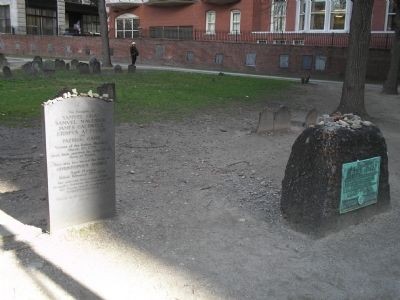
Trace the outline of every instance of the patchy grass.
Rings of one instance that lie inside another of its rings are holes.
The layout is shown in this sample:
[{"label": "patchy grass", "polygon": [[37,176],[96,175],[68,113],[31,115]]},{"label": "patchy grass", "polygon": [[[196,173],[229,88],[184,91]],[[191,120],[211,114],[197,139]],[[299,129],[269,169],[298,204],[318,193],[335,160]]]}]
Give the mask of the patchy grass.
[{"label": "patchy grass", "polygon": [[77,88],[79,92],[86,92],[91,89],[95,91],[97,86],[106,82],[114,82],[116,86],[117,101],[116,106],[116,117],[118,122],[148,122],[160,120],[181,118],[200,109],[225,106],[235,102],[248,103],[257,102],[263,96],[271,96],[276,95],[287,89],[293,83],[285,81],[246,77],[210,75],[178,72],[137,70],[135,74],[116,74],[109,72],[104,72],[100,75],[81,75],[73,71],[67,72],[59,72],[50,77],[43,76],[29,77],[17,72],[12,80],[0,80],[0,124],[16,124],[23,125],[40,120],[41,110],[41,103],[54,97],[57,92],[63,88]]}]

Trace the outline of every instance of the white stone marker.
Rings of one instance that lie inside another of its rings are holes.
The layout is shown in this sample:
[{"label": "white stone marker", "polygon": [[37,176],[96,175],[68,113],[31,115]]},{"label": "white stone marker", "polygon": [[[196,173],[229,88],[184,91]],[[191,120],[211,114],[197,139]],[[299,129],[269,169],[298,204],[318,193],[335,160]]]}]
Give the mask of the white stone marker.
[{"label": "white stone marker", "polygon": [[71,98],[50,100],[43,104],[43,118],[46,155],[48,200],[49,209],[48,224],[50,232],[70,226],[108,217],[115,215],[115,141],[113,117],[114,105],[113,101],[90,97],[76,96]]}]

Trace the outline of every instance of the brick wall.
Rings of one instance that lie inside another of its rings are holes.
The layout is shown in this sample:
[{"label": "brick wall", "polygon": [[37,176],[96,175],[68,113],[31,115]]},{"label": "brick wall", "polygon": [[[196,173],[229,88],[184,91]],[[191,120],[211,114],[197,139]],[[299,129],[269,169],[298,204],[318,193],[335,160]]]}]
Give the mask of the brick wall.
[{"label": "brick wall", "polygon": [[[230,71],[257,74],[296,76],[308,73],[315,77],[330,78],[337,78],[342,76],[344,72],[346,59],[346,48],[332,47],[320,47],[277,45],[270,45],[243,43],[232,43],[197,41],[185,41],[150,39],[137,40],[137,44],[140,54],[137,63],[142,64],[172,66],[224,71]],[[72,37],[16,35],[0,35],[0,52],[9,55],[31,56],[38,55],[45,57],[60,57],[69,59],[76,58],[82,60],[88,60],[92,55],[101,58],[101,39],[97,37]],[[371,49],[368,64],[368,78],[375,80],[384,80],[390,63],[390,50]],[[110,46],[113,54],[112,59],[114,63],[130,63],[129,53],[130,39],[110,39]],[[317,66],[321,66],[321,61],[326,70],[317,70]],[[286,61],[288,61],[287,67],[283,67]]]}]

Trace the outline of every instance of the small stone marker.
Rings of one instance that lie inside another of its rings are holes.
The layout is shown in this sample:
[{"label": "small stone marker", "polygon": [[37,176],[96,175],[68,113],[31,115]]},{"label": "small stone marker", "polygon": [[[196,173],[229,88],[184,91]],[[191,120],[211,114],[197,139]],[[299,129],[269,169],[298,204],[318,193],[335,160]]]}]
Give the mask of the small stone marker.
[{"label": "small stone marker", "polygon": [[390,207],[390,194],[387,149],[385,140],[379,128],[355,115],[348,114],[342,116],[326,117],[315,126],[305,129],[296,140],[293,146],[282,183],[281,211],[283,215],[296,229],[319,235],[365,221],[370,216],[383,211]]},{"label": "small stone marker", "polygon": [[265,107],[262,112],[260,112],[259,116],[259,120],[256,132],[260,134],[273,131],[274,127],[274,113],[272,109],[268,107]]},{"label": "small stone marker", "polygon": [[97,87],[97,93],[101,96],[105,96],[105,94],[107,98],[111,99],[115,102],[116,102],[116,98],[115,83],[105,83]]},{"label": "small stone marker", "polygon": [[36,56],[33,58],[33,62],[37,64],[38,65],[41,70],[43,66],[43,61],[41,57],[40,56]]},{"label": "small stone marker", "polygon": [[3,72],[3,76],[8,79],[11,78],[12,78],[12,73],[10,67],[6,66],[4,66],[2,70]]},{"label": "small stone marker", "polygon": [[289,108],[283,105],[281,105],[274,109],[268,107],[264,108],[262,112],[259,115],[259,120],[256,132],[262,134],[262,133],[279,131],[286,130],[290,129],[291,119],[291,114]]},{"label": "small stone marker", "polygon": [[37,75],[38,72],[37,71],[34,67],[32,62],[28,62],[24,64],[23,64],[21,68],[22,68],[23,72],[27,75],[34,76],[32,75]]},{"label": "small stone marker", "polygon": [[307,114],[305,118],[304,127],[309,128],[307,127],[313,126],[315,125],[317,121],[318,113],[316,109],[314,108],[307,113]]},{"label": "small stone marker", "polygon": [[114,66],[114,72],[117,73],[122,73],[123,71],[121,66],[117,64],[117,65]]},{"label": "small stone marker", "polygon": [[43,72],[48,73],[54,73],[55,71],[55,62],[52,60],[47,60],[43,62],[43,67],[42,65]]},{"label": "small stone marker", "polygon": [[101,65],[97,58],[93,57],[89,60],[89,67],[90,73],[96,74],[100,74],[101,72]]},{"label": "small stone marker", "polygon": [[291,113],[288,107],[283,105],[279,107],[279,108],[274,114],[274,131],[285,130],[286,130],[290,129],[291,119]]},{"label": "small stone marker", "polygon": [[73,70],[77,69],[77,67],[79,63],[80,62],[76,59],[72,59],[70,63],[71,67],[72,71]]},{"label": "small stone marker", "polygon": [[1,68],[5,66],[8,66],[8,62],[7,59],[3,53],[0,53],[0,66]]},{"label": "small stone marker", "polygon": [[[64,93],[64,97],[48,101],[43,104],[45,146],[46,150],[47,180],[49,212],[49,231],[53,231],[75,225],[115,215],[115,148],[113,115],[114,103],[105,99],[90,97],[81,94],[79,97],[74,89],[71,93]],[[90,90],[89,95],[93,95]]]},{"label": "small stone marker", "polygon": [[132,65],[128,65],[128,73],[135,73],[136,69],[136,66],[131,64]]},{"label": "small stone marker", "polygon": [[66,65],[64,60],[60,59],[55,59],[55,69],[58,70],[65,70],[65,65]]},{"label": "small stone marker", "polygon": [[87,63],[79,62],[77,68],[79,73],[82,74],[89,74],[90,72],[89,65]]}]

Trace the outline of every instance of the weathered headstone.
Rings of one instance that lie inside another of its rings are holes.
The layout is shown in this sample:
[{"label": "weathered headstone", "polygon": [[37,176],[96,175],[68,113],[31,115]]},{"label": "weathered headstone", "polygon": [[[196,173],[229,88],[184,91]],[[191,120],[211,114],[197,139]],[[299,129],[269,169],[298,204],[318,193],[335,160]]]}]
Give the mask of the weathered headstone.
[{"label": "weathered headstone", "polygon": [[290,157],[286,167],[285,174],[282,184],[281,209],[284,217],[298,230],[319,235],[323,235],[332,230],[337,230],[352,224],[356,224],[365,220],[370,216],[388,208],[390,203],[390,191],[388,179],[388,161],[386,143],[379,128],[366,121],[353,118],[354,122],[345,118],[334,121],[330,120],[304,130],[294,143]]},{"label": "weathered headstone", "polygon": [[283,105],[279,107],[279,108],[274,114],[274,131],[285,130],[286,130],[290,129],[291,121],[291,113],[288,107]]},{"label": "weathered headstone", "polygon": [[289,108],[283,105],[279,105],[281,106],[271,108],[269,107],[264,108],[262,112],[259,114],[259,118],[258,125],[256,131],[258,133],[262,133],[279,131],[286,130],[290,129],[291,121],[291,114]]},{"label": "weathered headstone", "polygon": [[44,117],[44,130],[46,154],[49,215],[49,231],[53,231],[75,225],[115,215],[115,164],[114,159],[115,149],[113,115],[114,105],[112,101],[84,96],[78,96],[72,91],[73,97],[64,93],[65,98],[57,98],[43,103]]},{"label": "weathered headstone", "polygon": [[33,59],[33,63],[35,63],[40,67],[38,68],[42,69],[43,63],[43,61],[41,57],[39,56],[35,56]]},{"label": "weathered headstone", "polygon": [[264,108],[262,112],[261,113],[260,111],[258,125],[256,131],[258,133],[264,133],[273,131],[274,127],[274,112],[271,108],[268,107]]},{"label": "weathered headstone", "polygon": [[32,61],[32,67],[35,73],[40,73],[42,70],[42,64],[40,62],[36,61]]},{"label": "weathered headstone", "polygon": [[123,71],[121,66],[117,64],[117,65],[114,66],[114,72],[117,73],[122,73]]},{"label": "weathered headstone", "polygon": [[101,96],[106,97],[113,100],[115,103],[116,101],[116,94],[115,83],[105,83],[97,87],[97,93]]},{"label": "weathered headstone", "polygon": [[0,53],[0,66],[1,68],[5,66],[8,66],[8,62],[7,59],[3,53]]},{"label": "weathered headstone", "polygon": [[24,73],[24,74],[29,75],[31,76],[36,75],[38,74],[37,70],[34,68],[33,63],[34,62],[28,62],[24,64],[23,63],[22,67],[21,67]]},{"label": "weathered headstone", "polygon": [[128,65],[128,73],[135,73],[136,69],[136,66],[131,64],[132,65]]},{"label": "weathered headstone", "polygon": [[87,63],[79,62],[77,68],[79,73],[82,74],[89,74],[90,72],[89,65]]},{"label": "weathered headstone", "polygon": [[317,121],[318,113],[316,109],[314,108],[307,113],[307,114],[305,118],[304,127],[309,128],[307,127],[313,126],[315,125]]},{"label": "weathered headstone", "polygon": [[5,65],[2,69],[4,78],[8,79],[11,78],[12,78],[12,73],[10,67],[6,66]]},{"label": "weathered headstone", "polygon": [[90,73],[96,74],[100,74],[101,72],[101,65],[97,58],[93,57],[89,60],[89,67]]},{"label": "weathered headstone", "polygon": [[54,73],[56,69],[55,68],[55,62],[52,60],[47,60],[43,62],[42,69],[45,74],[52,74]]},{"label": "weathered headstone", "polygon": [[72,59],[70,63],[71,65],[71,69],[73,70],[77,69],[77,67],[79,63],[80,62],[76,59]]},{"label": "weathered headstone", "polygon": [[62,59],[55,59],[55,68],[57,71],[60,70],[65,70],[65,61]]}]

